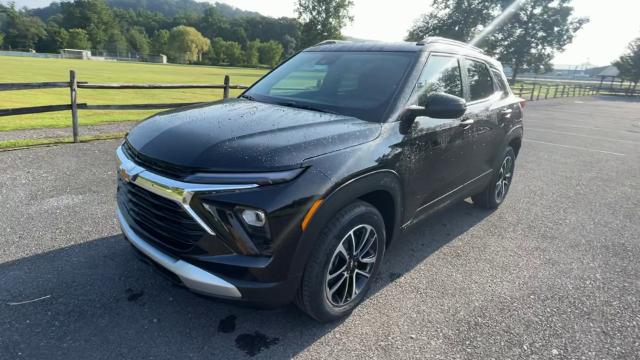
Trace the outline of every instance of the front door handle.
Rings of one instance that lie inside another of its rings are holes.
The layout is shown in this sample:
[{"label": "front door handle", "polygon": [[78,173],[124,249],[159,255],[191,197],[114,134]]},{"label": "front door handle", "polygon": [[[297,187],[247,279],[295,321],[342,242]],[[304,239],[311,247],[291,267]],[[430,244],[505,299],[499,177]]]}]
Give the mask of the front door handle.
[{"label": "front door handle", "polygon": [[473,119],[464,119],[466,120],[462,120],[459,124],[459,126],[464,127],[466,127],[471,125],[476,121]]}]

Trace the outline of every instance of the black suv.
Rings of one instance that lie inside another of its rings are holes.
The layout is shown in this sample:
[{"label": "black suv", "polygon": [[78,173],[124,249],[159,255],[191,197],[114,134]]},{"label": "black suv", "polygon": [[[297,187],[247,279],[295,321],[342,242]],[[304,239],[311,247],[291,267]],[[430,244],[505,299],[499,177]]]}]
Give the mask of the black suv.
[{"label": "black suv", "polygon": [[427,214],[449,203],[471,197],[478,207],[494,209],[503,202],[511,184],[516,157],[521,145],[524,102],[511,93],[500,64],[472,46],[438,37],[416,43],[383,43],[327,41],[301,52],[271,71],[238,98],[156,114],[133,129],[117,152],[119,163],[117,215],[125,236],[143,258],[196,293],[275,307],[293,301],[318,321],[329,321],[346,315],[363,300],[390,244],[400,239],[401,233]]}]

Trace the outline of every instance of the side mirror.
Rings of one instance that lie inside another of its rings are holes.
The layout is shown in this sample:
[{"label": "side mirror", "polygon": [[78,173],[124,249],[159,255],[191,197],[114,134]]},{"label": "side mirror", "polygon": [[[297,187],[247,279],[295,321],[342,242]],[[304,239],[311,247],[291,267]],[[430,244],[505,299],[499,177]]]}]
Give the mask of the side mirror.
[{"label": "side mirror", "polygon": [[425,116],[433,118],[448,119],[453,119],[458,118],[465,114],[467,106],[465,100],[456,96],[442,93],[432,93],[419,100],[420,105],[409,106],[406,111],[407,118],[412,120],[419,116]]}]

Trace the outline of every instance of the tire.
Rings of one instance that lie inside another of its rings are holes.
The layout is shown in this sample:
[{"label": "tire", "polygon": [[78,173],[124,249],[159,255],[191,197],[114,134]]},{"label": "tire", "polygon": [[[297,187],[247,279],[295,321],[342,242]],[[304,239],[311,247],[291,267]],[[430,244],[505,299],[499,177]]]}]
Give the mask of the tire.
[{"label": "tire", "polygon": [[507,146],[503,154],[500,164],[496,170],[492,180],[482,192],[473,196],[472,199],[475,206],[485,209],[497,209],[504,201],[508,193],[510,187],[512,183],[515,166],[516,155],[512,147]]},{"label": "tire", "polygon": [[[384,256],[386,240],[384,220],[379,211],[367,202],[357,201],[340,210],[325,226],[318,238],[304,272],[296,301],[297,305],[310,316],[320,322],[330,322],[348,315],[364,299],[379,268]],[[352,252],[354,240],[358,251]]]}]

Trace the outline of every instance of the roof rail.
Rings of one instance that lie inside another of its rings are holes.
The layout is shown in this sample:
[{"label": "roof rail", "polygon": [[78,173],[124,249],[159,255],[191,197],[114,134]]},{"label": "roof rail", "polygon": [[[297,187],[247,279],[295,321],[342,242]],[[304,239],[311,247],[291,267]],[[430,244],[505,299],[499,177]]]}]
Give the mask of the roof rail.
[{"label": "roof rail", "polygon": [[424,40],[417,42],[417,45],[424,45],[432,43],[449,44],[447,45],[459,46],[469,48],[479,52],[484,53],[485,52],[481,49],[472,45],[463,42],[445,38],[441,37],[437,37],[429,36],[424,39]]},{"label": "roof rail", "polygon": [[313,46],[319,46],[335,44],[343,43],[347,43],[350,41],[340,40],[325,40]]}]

